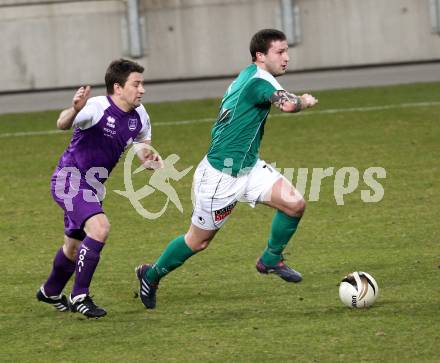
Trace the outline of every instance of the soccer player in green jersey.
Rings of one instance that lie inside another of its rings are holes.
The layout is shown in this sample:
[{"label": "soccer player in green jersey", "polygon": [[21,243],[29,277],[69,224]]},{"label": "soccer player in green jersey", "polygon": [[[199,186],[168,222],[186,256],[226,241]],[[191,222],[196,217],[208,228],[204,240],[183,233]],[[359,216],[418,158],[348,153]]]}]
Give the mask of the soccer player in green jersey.
[{"label": "soccer player in green jersey", "polygon": [[305,210],[305,201],[293,185],[276,170],[259,158],[259,150],[265,124],[272,105],[284,112],[297,112],[314,106],[318,101],[309,94],[297,96],[283,89],[275,78],[286,73],[289,59],[287,41],[284,33],[274,29],[265,29],[256,33],[251,40],[250,49],[253,63],[246,67],[230,85],[223,98],[218,116],[211,133],[211,143],[208,152],[195,171],[193,184],[195,201],[191,224],[187,233],[172,240],[155,263],[141,265],[136,268],[136,274],[140,282],[140,297],[146,308],[153,309],[156,304],[156,292],[160,279],[181,265],[194,254],[205,249],[232,212],[237,202],[245,202],[253,207],[258,203],[274,208],[275,212],[267,245],[256,265],[257,271],[264,274],[273,273],[290,282],[301,282],[302,275],[284,263],[282,253],[294,233]]}]

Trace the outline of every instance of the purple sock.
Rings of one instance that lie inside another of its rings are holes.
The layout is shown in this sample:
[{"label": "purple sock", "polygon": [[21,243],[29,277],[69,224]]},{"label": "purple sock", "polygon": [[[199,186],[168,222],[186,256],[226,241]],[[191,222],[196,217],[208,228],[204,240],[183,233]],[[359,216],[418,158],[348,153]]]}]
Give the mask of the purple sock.
[{"label": "purple sock", "polygon": [[95,270],[100,258],[100,253],[105,244],[101,242],[93,239],[87,236],[80,245],[78,250],[76,260],[75,279],[72,291],[72,298],[81,294],[89,294],[89,287]]},{"label": "purple sock", "polygon": [[57,296],[60,294],[70,278],[73,274],[75,270],[75,263],[69,259],[65,256],[62,247],[57,252],[54,259],[53,264],[53,268],[49,277],[43,287],[45,292],[47,296]]}]

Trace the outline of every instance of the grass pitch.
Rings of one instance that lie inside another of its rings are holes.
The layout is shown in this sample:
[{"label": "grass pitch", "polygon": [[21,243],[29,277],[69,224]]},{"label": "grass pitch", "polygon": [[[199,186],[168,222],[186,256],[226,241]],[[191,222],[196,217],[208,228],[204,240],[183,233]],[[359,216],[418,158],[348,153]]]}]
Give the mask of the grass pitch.
[{"label": "grass pitch", "polygon": [[[254,210],[245,205],[237,207],[231,218],[206,251],[197,255],[161,282],[156,311],[146,311],[136,297],[138,286],[133,270],[136,264],[156,259],[170,239],[186,231],[191,215],[190,191],[192,172],[174,185],[185,210],[182,215],[172,204],[160,219],[148,220],[138,215],[127,200],[112,190],[124,190],[122,159],[108,182],[104,208],[112,224],[111,236],[105,248],[91,288],[97,302],[108,310],[108,316],[100,320],[85,320],[79,314],[61,313],[35,300],[34,293],[49,273],[53,255],[62,242],[62,212],[51,198],[49,188],[50,176],[70,137],[70,133],[46,134],[46,130],[54,130],[58,112],[1,115],[0,120],[0,239],[1,243],[0,268],[2,279],[0,321],[0,361],[29,362],[119,361],[198,362],[260,362],[272,360],[286,362],[440,362],[440,256],[439,237],[440,83],[316,92],[320,102],[318,108],[296,115],[283,115],[274,111],[267,123],[261,153],[262,158],[282,168],[332,168],[353,167],[360,171],[359,187],[344,198],[344,205],[337,205],[334,196],[334,175],[323,180],[318,202],[310,202],[297,234],[287,248],[287,261],[304,274],[302,284],[288,284],[274,276],[261,276],[255,271],[254,262],[265,246],[273,211],[260,205]],[[146,104],[153,123],[153,143],[163,156],[179,154],[178,171],[197,164],[207,150],[211,123],[217,112],[218,100]],[[338,283],[345,274],[356,270],[367,271],[375,277],[380,287],[380,297],[372,309],[351,310],[342,306],[338,297]],[[384,167],[388,177],[378,180],[384,188],[384,197],[379,203],[363,203],[360,190],[369,190],[362,177],[363,170],[373,166]],[[157,212],[166,202],[166,195],[156,192],[142,201],[146,209]],[[137,174],[136,185],[144,185],[150,174]],[[310,186],[310,173],[304,194],[307,199]],[[26,136],[17,136],[17,132],[31,132]]]}]

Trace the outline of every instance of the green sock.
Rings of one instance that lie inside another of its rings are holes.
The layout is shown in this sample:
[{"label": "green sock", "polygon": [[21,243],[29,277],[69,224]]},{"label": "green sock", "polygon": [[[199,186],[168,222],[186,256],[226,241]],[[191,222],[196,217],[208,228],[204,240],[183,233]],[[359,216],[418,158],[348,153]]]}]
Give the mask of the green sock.
[{"label": "green sock", "polygon": [[280,211],[277,211],[274,216],[272,223],[270,237],[268,241],[268,245],[263,254],[261,258],[264,264],[268,266],[273,266],[282,260],[282,253],[290,239],[296,230],[301,217],[292,217]]},{"label": "green sock", "polygon": [[146,277],[149,282],[155,284],[159,283],[160,279],[170,272],[183,264],[190,257],[195,254],[186,243],[185,240],[184,235],[181,235],[170,242],[162,254],[149,270],[147,272]]}]

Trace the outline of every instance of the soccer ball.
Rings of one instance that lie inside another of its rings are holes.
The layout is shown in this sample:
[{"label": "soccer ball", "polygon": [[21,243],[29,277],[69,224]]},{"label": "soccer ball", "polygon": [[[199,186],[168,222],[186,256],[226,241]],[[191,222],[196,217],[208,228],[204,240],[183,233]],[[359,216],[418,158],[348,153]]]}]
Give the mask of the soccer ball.
[{"label": "soccer ball", "polygon": [[341,282],[339,288],[339,295],[343,304],[351,308],[363,308],[371,306],[376,300],[378,296],[379,290],[378,286],[374,278],[369,274],[365,272],[353,272],[345,277]]}]

